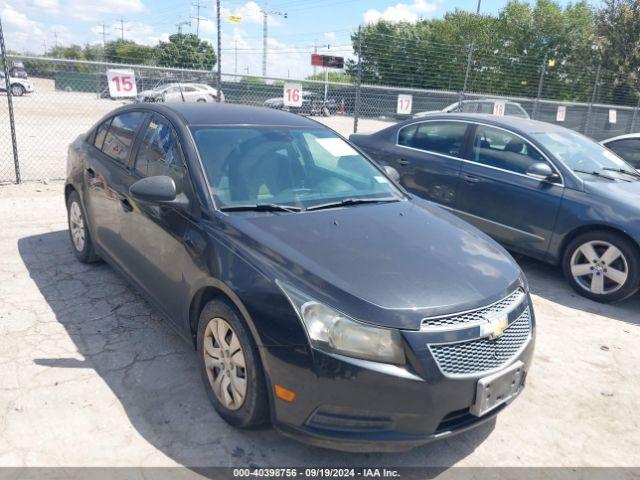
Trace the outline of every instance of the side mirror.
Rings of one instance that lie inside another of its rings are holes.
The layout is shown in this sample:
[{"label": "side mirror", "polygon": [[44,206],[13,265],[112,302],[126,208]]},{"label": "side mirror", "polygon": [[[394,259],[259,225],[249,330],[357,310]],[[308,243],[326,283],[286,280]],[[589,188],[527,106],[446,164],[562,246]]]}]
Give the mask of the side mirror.
[{"label": "side mirror", "polygon": [[388,165],[383,167],[384,170],[387,176],[391,178],[395,183],[400,183],[400,177],[399,173],[396,169]]},{"label": "side mirror", "polygon": [[180,205],[184,202],[177,198],[176,186],[174,180],[168,176],[153,176],[139,180],[130,186],[129,190],[131,195],[135,200],[146,203],[172,205]]},{"label": "side mirror", "polygon": [[526,171],[526,175],[532,178],[539,180],[547,180],[551,181],[557,179],[558,176],[549,165],[545,162],[538,162],[531,165]]}]

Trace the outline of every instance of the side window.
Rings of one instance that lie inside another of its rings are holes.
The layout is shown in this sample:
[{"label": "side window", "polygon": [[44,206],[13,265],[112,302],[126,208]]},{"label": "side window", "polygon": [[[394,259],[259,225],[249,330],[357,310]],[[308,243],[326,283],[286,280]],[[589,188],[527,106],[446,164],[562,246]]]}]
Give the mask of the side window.
[{"label": "side window", "polygon": [[522,174],[525,174],[528,169],[532,164],[546,161],[542,155],[536,149],[523,139],[507,131],[490,127],[479,126],[474,140],[473,156],[473,160],[478,163]]},{"label": "side window", "polygon": [[630,164],[636,169],[640,168],[640,139],[624,139],[609,143],[605,146],[607,147]]},{"label": "side window", "polygon": [[94,145],[97,149],[102,149],[107,132],[110,124],[112,120],[110,117],[109,119],[102,123],[98,128],[95,136]]},{"label": "side window", "polygon": [[434,122],[421,123],[416,125],[416,129],[412,136],[408,138],[409,132],[407,132],[407,139],[401,139],[407,143],[403,145],[422,150],[458,157],[461,156],[467,127],[467,123],[457,122]]},{"label": "side window", "polygon": [[505,109],[505,115],[510,116],[514,116],[524,118],[527,116],[525,111],[519,106],[515,104],[509,103],[507,103]]},{"label": "side window", "polygon": [[135,134],[141,123],[145,114],[142,112],[129,112],[114,117],[106,134],[102,148],[104,153],[115,160],[122,163],[126,163],[134,140]]},{"label": "side window", "polygon": [[145,177],[156,176],[169,176],[174,179],[178,192],[182,192],[185,172],[184,165],[178,152],[177,141],[170,126],[164,121],[154,116],[149,123],[137,154],[135,166],[135,170],[141,175]]},{"label": "side window", "polygon": [[414,137],[418,127],[418,124],[413,124],[408,126],[401,129],[398,135],[398,144],[402,146],[412,146],[411,143]]},{"label": "side window", "polygon": [[475,113],[477,112],[478,104],[477,102],[464,102],[462,106],[462,110],[460,110],[464,113]]},{"label": "side window", "polygon": [[477,111],[478,113],[487,114],[493,114],[494,110],[494,102],[479,102]]}]

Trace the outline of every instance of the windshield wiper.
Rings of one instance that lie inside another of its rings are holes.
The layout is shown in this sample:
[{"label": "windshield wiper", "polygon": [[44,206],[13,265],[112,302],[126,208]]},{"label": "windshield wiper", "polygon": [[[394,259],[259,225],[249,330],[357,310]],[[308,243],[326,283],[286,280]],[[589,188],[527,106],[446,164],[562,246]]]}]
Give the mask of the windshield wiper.
[{"label": "windshield wiper", "polygon": [[307,211],[314,210],[327,209],[332,208],[359,204],[372,203],[383,203],[400,201],[400,199],[395,197],[385,197],[383,198],[346,198],[339,201],[331,202],[323,204],[314,205],[306,208]]},{"label": "windshield wiper", "polygon": [[627,174],[635,177],[640,178],[640,174],[636,171],[632,171],[621,168],[603,167],[602,166],[602,170],[610,171]]},{"label": "windshield wiper", "polygon": [[621,180],[626,181],[630,181],[621,178],[617,178],[607,175],[602,174],[598,171],[592,171],[576,169],[573,169],[574,172],[586,174],[596,176],[610,180],[614,181]]},{"label": "windshield wiper", "polygon": [[220,211],[260,211],[264,212],[281,211],[289,212],[292,213],[299,212],[303,209],[301,207],[285,205],[271,204],[262,204],[251,204],[235,205],[231,205],[220,207]]}]

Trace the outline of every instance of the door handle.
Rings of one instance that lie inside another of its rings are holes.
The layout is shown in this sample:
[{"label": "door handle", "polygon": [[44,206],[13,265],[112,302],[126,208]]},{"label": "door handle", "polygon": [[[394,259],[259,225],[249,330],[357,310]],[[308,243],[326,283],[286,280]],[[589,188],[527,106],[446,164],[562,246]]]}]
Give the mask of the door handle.
[{"label": "door handle", "polygon": [[94,170],[90,167],[86,169],[86,173],[88,177],[93,179],[94,178],[96,177],[96,174]]},{"label": "door handle", "polygon": [[409,164],[410,162],[410,161],[403,158],[401,158],[397,160],[397,163],[401,165],[401,166],[405,166]]},{"label": "door handle", "polygon": [[129,212],[133,211],[133,207],[127,198],[121,198],[120,201],[120,203],[122,207],[125,212]]},{"label": "door handle", "polygon": [[470,175],[465,174],[464,176],[463,174],[463,178],[466,183],[473,184],[480,182],[481,180],[477,177]]}]

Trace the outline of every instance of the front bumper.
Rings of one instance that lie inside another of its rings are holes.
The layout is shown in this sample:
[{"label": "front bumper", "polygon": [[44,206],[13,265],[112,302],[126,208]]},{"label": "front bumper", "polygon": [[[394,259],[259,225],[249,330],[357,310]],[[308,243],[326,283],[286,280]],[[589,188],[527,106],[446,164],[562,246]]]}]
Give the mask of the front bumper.
[{"label": "front bumper", "polygon": [[[535,319],[532,309],[526,309],[530,330],[525,341],[497,366],[488,367],[486,352],[474,341],[473,351],[481,352],[479,359],[486,368],[479,372],[462,372],[450,369],[470,365],[467,357],[455,366],[445,357],[437,358],[432,345],[424,341],[431,334],[419,331],[403,332],[407,356],[407,365],[402,367],[387,365],[340,356],[306,348],[274,347],[263,347],[263,356],[272,386],[277,383],[296,392],[296,399],[291,403],[275,398],[272,405],[272,418],[275,428],[285,435],[317,446],[348,451],[403,451],[474,428],[493,418],[519,395],[524,387],[535,347]],[[519,361],[523,363],[524,377],[517,394],[479,418],[471,414],[470,409],[475,404],[478,380],[508,368]],[[517,318],[499,340],[501,348],[512,347],[515,336],[522,333],[522,319],[525,314],[516,313]],[[450,339],[453,347],[461,344],[454,339]],[[461,353],[459,349],[453,349],[457,356]]]}]

